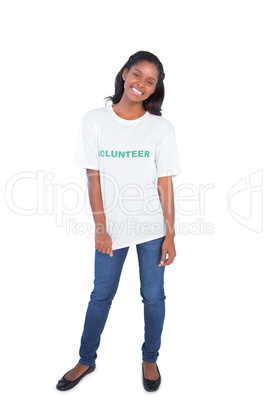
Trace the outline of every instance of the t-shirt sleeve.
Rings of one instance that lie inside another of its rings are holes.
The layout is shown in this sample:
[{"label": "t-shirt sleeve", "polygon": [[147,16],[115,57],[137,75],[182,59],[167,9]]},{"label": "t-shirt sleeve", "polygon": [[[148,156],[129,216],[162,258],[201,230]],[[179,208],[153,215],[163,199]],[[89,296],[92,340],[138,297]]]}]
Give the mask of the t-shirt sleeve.
[{"label": "t-shirt sleeve", "polygon": [[163,136],[158,143],[156,150],[156,167],[157,177],[171,176],[175,177],[179,175],[182,171],[178,152],[175,134],[175,130],[173,130]]},{"label": "t-shirt sleeve", "polygon": [[76,166],[90,169],[94,169],[99,170],[98,152],[98,148],[97,133],[95,129],[93,124],[90,124],[89,116],[86,114],[80,122],[79,130],[76,147],[74,159],[74,166]]}]

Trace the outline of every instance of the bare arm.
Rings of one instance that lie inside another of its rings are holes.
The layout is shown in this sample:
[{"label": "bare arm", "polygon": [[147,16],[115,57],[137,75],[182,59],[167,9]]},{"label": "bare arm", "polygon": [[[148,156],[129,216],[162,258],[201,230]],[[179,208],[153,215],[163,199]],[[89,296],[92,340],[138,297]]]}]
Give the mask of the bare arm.
[{"label": "bare arm", "polygon": [[113,254],[112,245],[112,240],[106,229],[106,219],[104,211],[99,174],[99,170],[87,169],[88,187],[89,200],[93,214],[95,225],[95,248],[99,250],[100,252],[109,254],[112,258]]},{"label": "bare arm", "polygon": [[[162,252],[161,259],[162,263],[158,266],[163,266],[171,264],[174,261],[176,254],[174,239],[175,235],[174,221],[175,217],[174,204],[174,195],[172,177],[170,176],[163,177],[159,177],[157,185],[158,185],[158,191],[162,208],[165,221],[166,229],[166,236],[162,246]],[[168,254],[168,258],[166,260],[166,254]]]}]

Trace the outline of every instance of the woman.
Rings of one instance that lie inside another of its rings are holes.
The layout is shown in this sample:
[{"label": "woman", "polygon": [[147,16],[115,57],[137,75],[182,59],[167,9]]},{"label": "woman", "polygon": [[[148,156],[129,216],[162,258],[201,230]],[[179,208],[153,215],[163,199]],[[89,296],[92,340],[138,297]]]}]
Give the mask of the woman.
[{"label": "woman", "polygon": [[162,64],[156,56],[149,52],[139,51],[131,56],[116,76],[115,85],[115,94],[105,99],[113,101],[110,105],[87,112],[83,118],[75,156],[75,165],[85,168],[87,172],[89,197],[95,224],[95,280],[86,315],[79,353],[80,359],[76,366],[65,374],[57,384],[57,390],[67,390],[73,388],[85,375],[94,371],[101,334],[104,328],[112,301],[116,293],[123,265],[130,245],[136,245],[140,272],[141,294],[144,305],[145,337],[142,347],[142,363],[143,385],[147,391],[155,391],[159,388],[161,376],[156,362],[159,354],[165,311],[164,274],[165,267],[173,262],[176,255],[174,240],[174,199],[172,177],[181,173],[181,169],[176,144],[174,128],[168,120],[161,116],[161,108],[164,97],[164,72]]}]

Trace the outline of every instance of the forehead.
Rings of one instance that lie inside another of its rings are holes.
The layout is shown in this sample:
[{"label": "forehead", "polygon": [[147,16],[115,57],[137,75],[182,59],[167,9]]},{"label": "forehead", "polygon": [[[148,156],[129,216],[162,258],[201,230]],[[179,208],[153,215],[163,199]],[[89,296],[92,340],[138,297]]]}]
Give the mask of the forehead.
[{"label": "forehead", "polygon": [[157,79],[158,75],[158,70],[155,64],[148,61],[143,60],[138,62],[130,68],[132,69],[130,70],[140,70],[143,74]]}]

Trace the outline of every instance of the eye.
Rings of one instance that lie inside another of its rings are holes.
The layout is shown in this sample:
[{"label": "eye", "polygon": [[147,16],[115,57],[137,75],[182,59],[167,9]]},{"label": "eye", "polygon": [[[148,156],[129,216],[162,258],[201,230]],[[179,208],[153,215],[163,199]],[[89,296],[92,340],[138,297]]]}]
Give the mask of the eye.
[{"label": "eye", "polygon": [[133,73],[134,76],[138,77],[138,74],[137,73]]},{"label": "eye", "polygon": [[151,85],[153,85],[153,82],[149,81],[147,82]]}]

